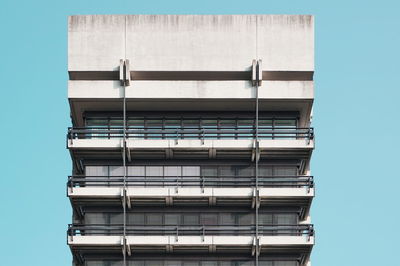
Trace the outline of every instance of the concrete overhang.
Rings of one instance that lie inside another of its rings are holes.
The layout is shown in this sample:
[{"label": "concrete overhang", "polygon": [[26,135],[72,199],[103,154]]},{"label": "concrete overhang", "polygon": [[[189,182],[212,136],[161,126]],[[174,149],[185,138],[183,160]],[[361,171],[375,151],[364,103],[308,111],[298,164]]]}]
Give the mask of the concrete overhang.
[{"label": "concrete overhang", "polygon": [[[249,81],[134,81],[126,89],[127,111],[147,111],[150,107],[152,111],[244,111],[254,112],[255,108],[256,90]],[[69,81],[68,92],[72,119],[75,126],[84,126],[83,116],[85,112],[98,111],[122,111],[123,105],[123,90],[118,81]],[[298,111],[300,115],[300,124],[305,127],[309,121],[314,97],[313,81],[265,81],[259,89],[259,111]]]},{"label": "concrete overhang", "polygon": [[[208,253],[213,252],[226,252],[235,248],[236,252],[249,252],[254,245],[254,236],[248,236],[167,236],[163,235],[143,236],[138,235],[136,236],[126,236],[127,242],[133,253],[137,250],[141,251],[162,250],[172,252],[180,252],[184,251],[191,252],[195,251]],[[301,253],[310,253],[314,243],[314,236],[259,236],[260,253],[271,253],[276,252],[278,248],[280,253],[292,253],[301,251]],[[122,236],[104,235],[84,235],[82,236],[68,236],[68,245],[70,245],[71,249],[79,251],[80,248],[88,250],[89,249],[96,250],[96,248],[102,248],[106,247],[110,252],[117,247],[121,248]]]},{"label": "concrete overhang", "polygon": [[[254,140],[250,139],[207,139],[203,140],[193,139],[153,139],[149,140],[143,139],[127,139],[127,151],[131,159],[235,159],[247,159],[251,160],[254,150]],[[122,139],[115,138],[111,139],[93,139],[71,139],[67,140],[67,147],[70,151],[73,161],[78,165],[80,160],[95,159],[121,159],[123,143]],[[293,159],[309,161],[314,147],[314,139],[262,139],[259,141],[260,155],[260,159]]]},{"label": "concrete overhang", "polygon": [[[250,187],[237,188],[233,187],[226,188],[212,187],[205,188],[195,187],[188,188],[176,187],[128,187],[126,195],[130,201],[130,206],[225,206],[244,206],[251,207],[255,193],[254,189]],[[260,206],[264,207],[285,206],[296,206],[300,208],[300,219],[303,220],[307,218],[315,192],[314,187],[261,187],[259,190]],[[80,207],[89,206],[121,206],[121,201],[122,189],[118,187],[110,187],[98,185],[95,187],[68,187],[67,193],[73,207],[78,211]]]}]

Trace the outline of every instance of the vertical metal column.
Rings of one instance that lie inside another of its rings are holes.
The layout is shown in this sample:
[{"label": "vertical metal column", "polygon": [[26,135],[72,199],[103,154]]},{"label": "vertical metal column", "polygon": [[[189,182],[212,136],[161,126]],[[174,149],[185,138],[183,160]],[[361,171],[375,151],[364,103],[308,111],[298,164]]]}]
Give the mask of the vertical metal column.
[{"label": "vertical metal column", "polygon": [[255,199],[255,221],[256,225],[255,232],[256,242],[255,261],[255,265],[258,266],[258,240],[259,232],[258,228],[259,226],[258,211],[259,203],[258,205],[259,200],[258,185],[258,179],[259,171],[258,167],[259,149],[258,141],[259,119],[259,110],[258,91],[258,82],[255,88],[256,90],[256,117],[255,122],[256,126],[255,139],[255,179],[255,188],[256,192]]},{"label": "vertical metal column", "polygon": [[123,74],[122,72],[123,83],[122,81],[123,89],[123,168],[124,172],[123,179],[123,234],[123,266],[127,266],[127,262],[126,258],[127,248],[126,227],[127,223],[127,215],[126,211],[127,205],[127,191],[126,184],[127,168],[126,164],[127,138],[126,125],[127,127],[126,106],[126,86],[129,86],[130,75],[129,68],[129,62],[126,58],[126,37],[127,19],[125,15],[124,40],[124,51],[125,49],[124,57],[124,61],[122,65],[123,69],[122,68]]},{"label": "vertical metal column", "polygon": [[260,156],[259,143],[259,87],[262,83],[262,75],[261,60],[257,60],[255,67],[253,61],[253,76],[255,70],[255,82],[254,82],[256,93],[255,97],[256,99],[256,106],[255,111],[256,115],[255,120],[255,167],[255,217],[255,264],[257,266],[259,265],[259,201],[260,203],[259,194],[259,182],[258,178],[259,174],[259,160]]},{"label": "vertical metal column", "polygon": [[123,183],[123,266],[127,266],[126,255],[127,250],[126,243],[126,228],[127,220],[126,207],[127,199],[126,190],[127,192],[126,185],[127,168],[126,163],[126,146],[127,142],[126,129],[126,87],[124,83],[123,90],[123,166],[124,170]]}]

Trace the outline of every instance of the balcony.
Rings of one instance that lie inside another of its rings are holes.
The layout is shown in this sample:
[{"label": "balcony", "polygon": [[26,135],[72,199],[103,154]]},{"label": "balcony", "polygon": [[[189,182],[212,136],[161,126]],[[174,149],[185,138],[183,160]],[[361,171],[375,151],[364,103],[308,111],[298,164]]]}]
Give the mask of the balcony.
[{"label": "balcony", "polygon": [[[98,204],[110,206],[120,206],[124,183],[126,184],[126,195],[131,206],[247,206],[251,206],[256,196],[257,191],[255,187],[257,179],[253,176],[244,177],[192,176],[173,177],[169,176],[148,176],[144,177],[132,176],[127,176],[124,182],[124,177],[120,176],[105,177],[87,176],[70,176],[67,185],[67,193],[73,206],[92,206]],[[314,182],[312,176],[262,176],[258,178],[258,195],[260,202],[260,206],[279,206],[286,205],[297,206],[301,208],[300,219],[306,219],[314,194]]]},{"label": "balcony", "polygon": [[[150,252],[171,253],[187,253],[191,254],[196,253],[218,253],[222,254],[233,253],[252,254],[253,247],[258,244],[260,255],[277,254],[300,254],[304,258],[308,257],[314,243],[314,232],[313,225],[308,224],[296,225],[268,225],[262,224],[258,226],[258,242],[255,238],[256,230],[256,225],[243,225],[237,226],[221,225],[177,226],[173,225],[155,226],[144,225],[140,226],[126,226],[125,230],[126,234],[126,243],[132,253]],[[68,242],[75,256],[85,257],[85,255],[106,249],[110,252],[120,253],[123,241],[124,225],[88,225],[74,224],[69,226],[68,231]]]},{"label": "balcony", "polygon": [[[189,128],[177,129],[158,128],[129,129],[126,130],[126,146],[128,159],[184,159],[241,158],[250,159],[254,156],[256,131],[253,127],[240,129],[231,127],[220,129],[193,129]],[[124,145],[123,139],[124,129],[119,127],[113,128],[87,127],[85,128],[69,128],[67,138],[67,146],[70,150],[73,159],[77,160],[85,158],[97,159],[102,158],[121,158],[121,152]],[[264,127],[260,126],[258,132],[259,146],[261,158],[282,158],[309,159],[314,146],[314,133],[312,128]]]}]

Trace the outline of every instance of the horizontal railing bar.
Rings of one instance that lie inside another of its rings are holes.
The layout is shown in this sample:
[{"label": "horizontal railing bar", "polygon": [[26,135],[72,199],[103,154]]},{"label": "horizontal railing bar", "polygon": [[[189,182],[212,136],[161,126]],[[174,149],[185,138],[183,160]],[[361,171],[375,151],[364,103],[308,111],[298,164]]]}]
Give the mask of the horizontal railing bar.
[{"label": "horizontal railing bar", "polygon": [[[197,235],[214,233],[221,234],[225,233],[232,234],[232,230],[236,233],[254,233],[256,225],[165,225],[161,226],[147,225],[127,225],[126,229],[128,233],[133,233],[138,232],[138,234],[155,234],[153,235],[162,234],[167,234],[169,233],[175,235],[178,231],[178,234],[185,234],[189,235],[193,234]],[[271,233],[283,235],[300,235],[313,235],[313,224],[301,225],[297,224],[293,225],[280,225],[260,224],[258,226],[261,233]],[[76,235],[88,233],[89,234],[104,234],[104,231],[111,232],[113,231],[118,233],[124,229],[122,224],[115,225],[93,224],[89,225],[75,224],[70,224],[68,227],[68,235]]]},{"label": "horizontal railing bar", "polygon": [[[127,185],[140,186],[144,185],[149,186],[194,186],[198,187],[202,186],[209,187],[221,185],[230,186],[249,186],[256,183],[255,176],[243,177],[206,177],[192,176],[172,177],[166,176],[162,177],[158,176],[150,176],[142,177],[128,176],[124,180],[123,176],[106,176],[102,177],[96,176],[87,176],[81,175],[79,176],[68,176],[68,186],[75,187],[79,185],[88,186],[104,186],[105,184],[118,186],[125,180]],[[259,183],[261,186],[294,187],[313,187],[313,176],[273,176],[271,177],[259,177]]]}]

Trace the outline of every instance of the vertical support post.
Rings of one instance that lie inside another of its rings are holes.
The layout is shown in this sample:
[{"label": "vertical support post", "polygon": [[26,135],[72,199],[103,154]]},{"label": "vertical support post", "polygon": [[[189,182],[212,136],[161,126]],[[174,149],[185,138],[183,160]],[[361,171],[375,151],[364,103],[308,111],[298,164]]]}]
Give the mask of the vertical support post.
[{"label": "vertical support post", "polygon": [[124,82],[123,91],[123,154],[123,168],[124,172],[123,181],[123,191],[124,189],[123,198],[123,237],[124,241],[123,264],[125,266],[127,266],[126,255],[126,222],[127,218],[126,211],[126,177],[127,173],[126,160],[126,150],[127,146],[126,139],[126,89],[125,84]]},{"label": "vertical support post", "polygon": [[[130,206],[130,201],[128,204],[127,189],[126,181],[127,175],[127,167],[126,163],[127,157],[127,151],[129,152],[127,145],[127,120],[126,91],[126,87],[130,85],[130,79],[129,60],[125,59],[120,59],[120,77],[121,85],[123,89],[123,140],[122,138],[123,144],[122,152],[123,170],[123,193],[122,197],[123,207],[123,265],[127,266],[126,254],[129,247],[127,245],[127,212],[126,208]],[[127,158],[130,159],[130,154]],[[129,249],[128,256],[130,253]]]},{"label": "vertical support post", "polygon": [[[255,262],[255,266],[259,266],[259,209],[260,205],[259,190],[259,161],[260,157],[259,140],[259,88],[262,84],[262,65],[261,67],[262,61],[260,60],[253,60],[253,82],[253,86],[255,86],[255,99],[256,103],[255,114],[255,169],[255,189],[256,193],[255,198],[255,237],[256,241]],[[255,81],[254,79],[255,74]]]}]

